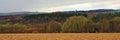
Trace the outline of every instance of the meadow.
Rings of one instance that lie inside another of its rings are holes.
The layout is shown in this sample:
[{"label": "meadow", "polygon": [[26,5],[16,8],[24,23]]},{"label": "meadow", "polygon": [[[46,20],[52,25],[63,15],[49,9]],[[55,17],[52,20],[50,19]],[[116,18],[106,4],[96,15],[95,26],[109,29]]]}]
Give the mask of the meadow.
[{"label": "meadow", "polygon": [[0,34],[0,40],[120,40],[120,33],[31,33],[29,34],[30,33],[25,34],[27,33],[21,34],[15,34],[11,33],[13,34]]}]

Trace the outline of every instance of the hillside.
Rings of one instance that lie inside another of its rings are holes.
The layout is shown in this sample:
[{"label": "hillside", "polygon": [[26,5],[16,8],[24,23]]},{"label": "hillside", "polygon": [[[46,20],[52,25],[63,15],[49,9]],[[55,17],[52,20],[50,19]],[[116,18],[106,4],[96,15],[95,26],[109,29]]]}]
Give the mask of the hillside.
[{"label": "hillside", "polygon": [[118,32],[116,33],[120,32],[120,28],[119,30],[120,24],[120,14],[119,10],[109,10],[111,9],[107,10],[109,9],[105,10],[101,9],[102,10],[98,10],[82,11],[71,11],[55,12],[49,13],[29,12],[18,12],[6,13],[2,13],[0,17],[0,33],[35,33],[33,32],[42,33],[61,33],[59,32],[68,33],[107,33],[112,32],[110,33],[116,32],[114,33]]},{"label": "hillside", "polygon": [[[120,10],[108,9],[98,9],[94,10],[89,10],[85,11],[83,10],[71,11],[64,11],[52,12],[53,13],[58,13],[71,14],[88,14],[92,13],[90,14],[99,13],[112,12],[120,12]],[[46,14],[48,12],[29,12],[26,11],[22,12],[16,12],[4,13],[0,13],[0,16],[4,16],[17,15],[23,15],[36,14]]]}]

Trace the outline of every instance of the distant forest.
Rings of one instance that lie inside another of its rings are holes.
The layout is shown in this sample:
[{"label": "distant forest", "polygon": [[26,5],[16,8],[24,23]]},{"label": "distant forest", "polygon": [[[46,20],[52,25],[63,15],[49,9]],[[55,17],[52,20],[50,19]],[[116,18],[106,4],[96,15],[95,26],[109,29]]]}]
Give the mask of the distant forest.
[{"label": "distant forest", "polygon": [[99,13],[95,12],[90,14],[89,12],[83,13],[69,13],[71,14],[64,12],[66,13],[59,12],[55,12],[53,13],[37,14],[24,15],[20,15],[6,16],[0,16],[0,33],[119,33],[120,31],[120,12],[97,12]]}]

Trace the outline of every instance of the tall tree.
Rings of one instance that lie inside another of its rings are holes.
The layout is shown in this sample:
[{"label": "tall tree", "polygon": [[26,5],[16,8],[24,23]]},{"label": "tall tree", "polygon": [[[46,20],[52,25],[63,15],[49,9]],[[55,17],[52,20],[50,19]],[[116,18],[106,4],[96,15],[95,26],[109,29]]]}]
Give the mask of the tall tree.
[{"label": "tall tree", "polygon": [[110,21],[108,20],[102,19],[104,20],[100,20],[98,23],[99,26],[98,27],[100,32],[110,32]]},{"label": "tall tree", "polygon": [[86,31],[85,27],[86,29],[87,21],[88,21],[86,17],[82,16],[73,16],[69,18],[68,18],[64,24],[63,23],[62,30],[64,32],[85,32]]},{"label": "tall tree", "polygon": [[120,17],[115,17],[112,19],[114,26],[114,31],[116,32],[120,32]]},{"label": "tall tree", "polygon": [[61,30],[61,23],[55,21],[51,21],[50,23],[49,21],[47,28],[46,27],[47,31],[48,32],[52,32],[50,33],[56,32],[60,32]]}]

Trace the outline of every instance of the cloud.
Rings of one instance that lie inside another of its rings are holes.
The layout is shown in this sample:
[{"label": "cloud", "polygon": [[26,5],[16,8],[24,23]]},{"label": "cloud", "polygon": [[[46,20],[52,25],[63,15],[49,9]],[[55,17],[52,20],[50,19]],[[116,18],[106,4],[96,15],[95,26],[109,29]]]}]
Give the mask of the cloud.
[{"label": "cloud", "polygon": [[66,5],[55,6],[46,8],[39,8],[36,10],[41,11],[53,12],[56,11],[63,11],[76,10],[85,10],[98,9],[119,9],[120,7],[120,5],[119,0],[117,0],[109,1],[111,0],[107,1],[95,2],[81,3],[74,4]]},{"label": "cloud", "polygon": [[83,4],[77,4],[69,5],[59,6],[47,8],[44,9],[48,11],[50,12],[53,11],[61,11],[70,10],[83,9],[89,8],[93,6],[91,5],[90,5],[87,3]]},{"label": "cloud", "polygon": [[59,11],[74,10],[87,10],[91,9],[104,8],[114,8],[115,9],[120,8],[120,1],[119,3],[120,0],[0,0],[0,12],[10,12],[25,11],[33,11],[48,12]]}]

